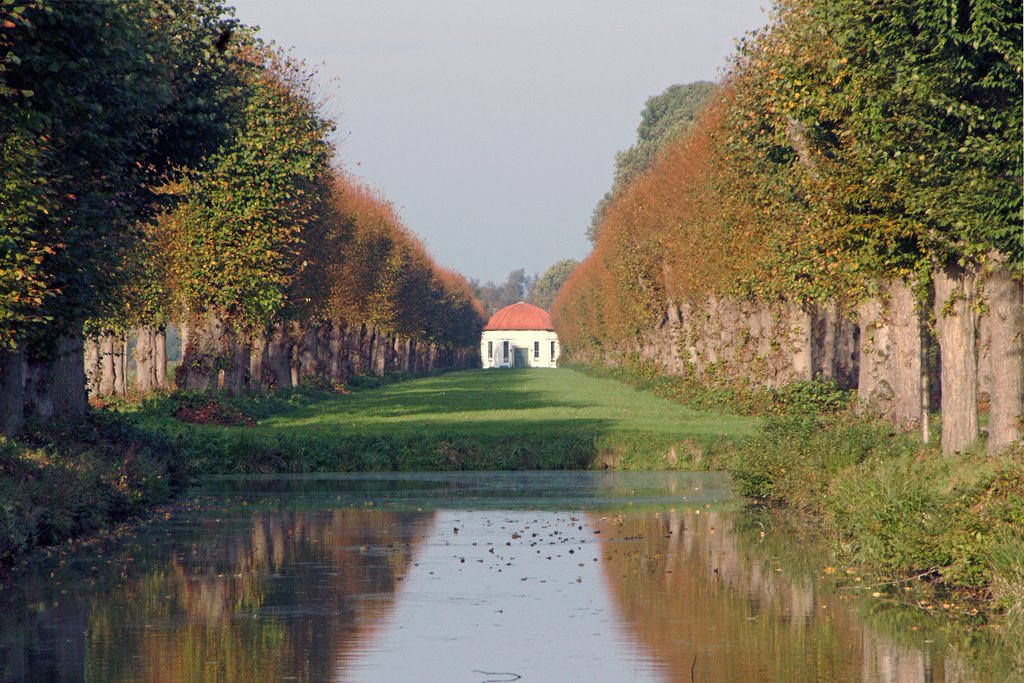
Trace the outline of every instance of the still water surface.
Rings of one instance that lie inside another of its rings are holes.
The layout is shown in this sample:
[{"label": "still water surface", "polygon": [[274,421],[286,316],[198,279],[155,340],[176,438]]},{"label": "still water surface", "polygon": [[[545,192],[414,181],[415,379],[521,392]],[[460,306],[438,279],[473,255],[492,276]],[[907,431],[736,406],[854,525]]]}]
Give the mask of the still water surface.
[{"label": "still water surface", "polygon": [[981,634],[971,635],[971,648],[937,630],[924,614],[873,597],[849,577],[837,587],[812,539],[786,528],[772,511],[748,507],[732,495],[725,476],[712,473],[528,473],[348,475],[228,478],[207,481],[184,507],[119,539],[35,564],[1,599],[0,681],[506,681],[540,682],[721,681],[1012,681],[1011,656]]}]

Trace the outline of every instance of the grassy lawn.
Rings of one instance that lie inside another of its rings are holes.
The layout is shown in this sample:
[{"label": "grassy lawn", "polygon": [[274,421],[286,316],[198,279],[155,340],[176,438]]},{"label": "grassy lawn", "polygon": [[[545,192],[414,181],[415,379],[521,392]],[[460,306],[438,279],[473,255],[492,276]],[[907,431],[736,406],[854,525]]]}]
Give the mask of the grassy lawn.
[{"label": "grassy lawn", "polygon": [[649,469],[709,467],[714,454],[757,431],[756,418],[697,411],[634,389],[618,381],[590,377],[570,369],[538,370],[476,370],[456,372],[385,385],[327,399],[265,417],[254,427],[185,427],[168,419],[141,418],[144,425],[174,432],[192,454],[201,472],[445,469],[589,468],[594,467]]},{"label": "grassy lawn", "polygon": [[566,432],[585,432],[595,436],[611,433],[675,437],[732,437],[752,434],[757,424],[753,418],[699,412],[637,390],[616,381],[589,377],[570,369],[527,369],[519,370],[468,370],[393,384],[328,400],[261,421],[258,430],[317,430],[324,434],[416,434],[428,432],[482,436],[564,436]]}]

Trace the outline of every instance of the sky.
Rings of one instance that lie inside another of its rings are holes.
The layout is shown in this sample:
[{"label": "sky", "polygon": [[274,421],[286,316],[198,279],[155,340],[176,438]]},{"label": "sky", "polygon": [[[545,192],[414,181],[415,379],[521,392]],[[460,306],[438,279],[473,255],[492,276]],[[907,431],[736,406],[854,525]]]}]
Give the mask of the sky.
[{"label": "sky", "polygon": [[767,23],[767,0],[344,0],[234,0],[238,18],[319,70],[319,80],[330,97],[328,111],[336,121],[339,162],[392,200],[407,227],[419,236],[439,263],[472,278],[501,282],[516,268],[539,274],[561,258],[582,259],[591,248],[585,234],[594,206],[611,186],[615,153],[632,145],[646,99],[673,84],[718,79],[740,36]]}]

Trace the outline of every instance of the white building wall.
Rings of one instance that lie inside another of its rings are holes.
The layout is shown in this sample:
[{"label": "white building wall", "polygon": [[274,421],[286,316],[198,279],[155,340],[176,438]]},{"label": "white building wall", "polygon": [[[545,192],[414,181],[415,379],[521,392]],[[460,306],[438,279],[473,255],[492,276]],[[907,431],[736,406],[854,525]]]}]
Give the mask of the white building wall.
[{"label": "white building wall", "polygon": [[[536,367],[555,368],[560,354],[560,346],[556,332],[543,330],[498,330],[494,331],[484,331],[481,342],[481,356],[483,368],[512,367],[516,358],[515,349],[526,349],[527,367]],[[505,341],[508,341],[508,358],[504,357]]]}]

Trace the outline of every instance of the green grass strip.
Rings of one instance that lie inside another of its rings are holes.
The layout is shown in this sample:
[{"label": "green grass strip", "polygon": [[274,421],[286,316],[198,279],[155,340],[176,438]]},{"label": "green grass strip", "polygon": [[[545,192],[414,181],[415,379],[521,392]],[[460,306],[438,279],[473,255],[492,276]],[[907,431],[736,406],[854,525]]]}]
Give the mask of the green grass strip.
[{"label": "green grass strip", "polygon": [[143,424],[176,434],[201,473],[293,471],[442,470],[475,469],[570,469],[593,468],[644,469],[707,468],[724,448],[756,433],[759,424],[756,418],[695,410],[635,389],[614,380],[593,377],[568,369],[536,369],[528,370],[475,370],[446,373],[331,397],[266,417],[255,427],[182,426],[171,419],[140,415]]}]

